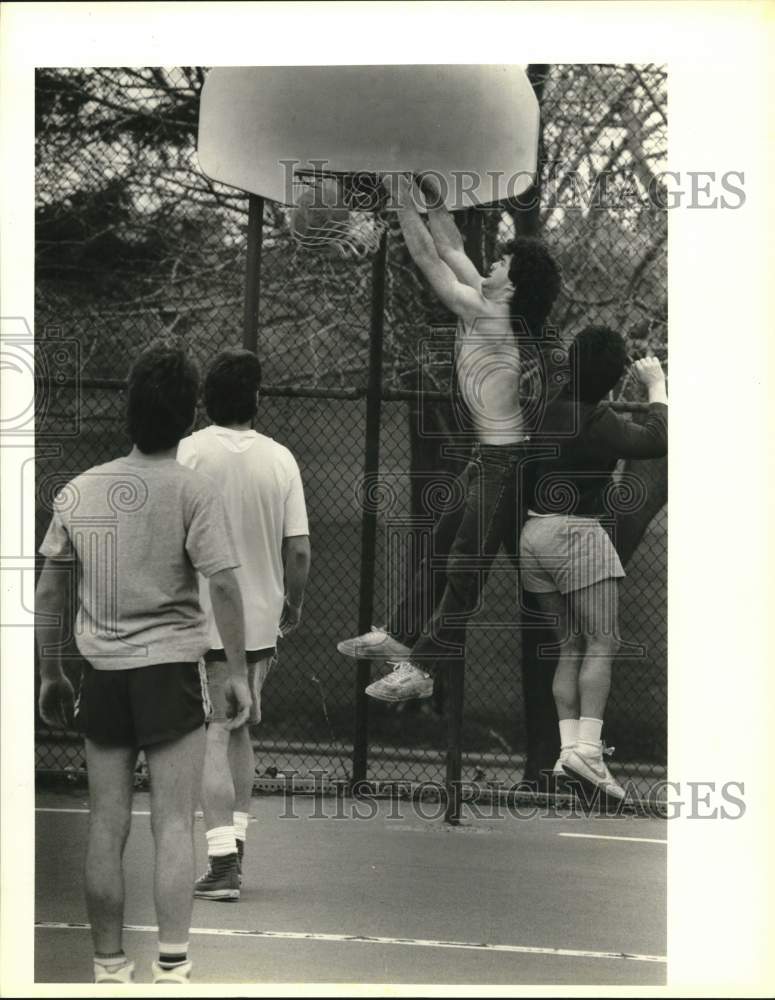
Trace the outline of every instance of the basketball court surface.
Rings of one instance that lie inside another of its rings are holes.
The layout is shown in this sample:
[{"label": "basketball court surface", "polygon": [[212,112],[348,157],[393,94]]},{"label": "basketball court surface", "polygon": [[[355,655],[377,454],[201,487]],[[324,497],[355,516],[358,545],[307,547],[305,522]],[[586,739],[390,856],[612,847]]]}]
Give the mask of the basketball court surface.
[{"label": "basketball court surface", "polygon": [[[485,985],[662,985],[666,977],[666,823],[655,817],[595,818],[528,805],[468,819],[456,829],[438,819],[440,804],[298,796],[260,795],[253,799],[241,899],[237,904],[195,900],[190,945],[195,983],[446,984]],[[83,865],[89,802],[82,793],[40,792],[36,812],[36,983],[90,982],[91,944],[83,899]],[[150,983],[150,963],[156,956],[156,932],[152,893],[152,845],[147,794],[137,794],[125,861],[127,891],[125,948],[136,964],[136,981]],[[202,819],[196,822],[198,872],[207,866]]]}]

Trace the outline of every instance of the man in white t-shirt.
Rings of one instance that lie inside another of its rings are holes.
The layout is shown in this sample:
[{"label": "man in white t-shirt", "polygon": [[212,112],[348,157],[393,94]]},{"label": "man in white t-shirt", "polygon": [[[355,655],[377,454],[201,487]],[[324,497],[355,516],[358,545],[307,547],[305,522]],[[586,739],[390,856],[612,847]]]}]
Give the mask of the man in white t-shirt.
[{"label": "man in white t-shirt", "polygon": [[310,566],[309,529],[301,478],[295,458],[287,448],[251,428],[257,409],[261,370],[257,356],[248,350],[229,349],[216,356],[205,379],[205,403],[212,425],[180,442],[177,461],[214,479],[223,498],[239,561],[237,574],[245,611],[245,639],[253,707],[247,725],[229,730],[222,692],[227,676],[223,644],[212,615],[204,580],[199,594],[210,623],[210,649],[205,658],[210,699],[213,709],[208,728],[202,798],[208,844],[208,870],[195,884],[196,897],[229,902],[239,900],[242,863],[255,765],[248,725],[261,721],[261,688],[276,658],[276,637],[289,634],[299,624],[304,590]]}]

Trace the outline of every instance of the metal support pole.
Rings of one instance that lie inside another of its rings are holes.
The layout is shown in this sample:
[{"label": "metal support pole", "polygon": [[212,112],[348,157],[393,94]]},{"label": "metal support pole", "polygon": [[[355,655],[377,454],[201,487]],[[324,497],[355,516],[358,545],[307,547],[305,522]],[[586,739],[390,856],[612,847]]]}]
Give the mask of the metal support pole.
[{"label": "metal support pole", "polygon": [[[387,253],[387,232],[384,232],[373,260],[370,333],[369,375],[366,399],[366,420],[364,462],[364,477],[369,483],[378,474],[380,441],[385,286]],[[373,621],[375,557],[377,530],[377,512],[365,504],[362,516],[361,545],[360,590],[358,625],[359,635],[368,631]],[[365,781],[367,773],[368,735],[368,699],[364,691],[370,680],[370,661],[359,659],[356,670],[355,697],[355,715],[352,766],[352,785]]]},{"label": "metal support pole", "polygon": [[248,232],[243,331],[243,348],[256,352],[258,343],[258,323],[260,292],[261,260],[263,233],[264,197],[250,194],[249,199]]},{"label": "metal support pole", "polygon": [[[552,645],[555,641],[554,631],[550,626],[534,627],[521,629],[521,665],[526,733],[526,762],[522,780],[535,786],[542,791],[551,790],[548,777],[559,754],[560,748],[556,708],[552,691],[552,683],[557,660],[556,656],[539,657],[538,650],[541,645]],[[540,608],[533,594],[526,591],[522,593],[523,615],[541,615]]]},{"label": "metal support pole", "polygon": [[447,717],[447,744],[445,789],[446,797],[445,822],[459,826],[460,819],[462,768],[462,733],[464,709],[465,656],[459,660],[451,661],[446,669]]}]

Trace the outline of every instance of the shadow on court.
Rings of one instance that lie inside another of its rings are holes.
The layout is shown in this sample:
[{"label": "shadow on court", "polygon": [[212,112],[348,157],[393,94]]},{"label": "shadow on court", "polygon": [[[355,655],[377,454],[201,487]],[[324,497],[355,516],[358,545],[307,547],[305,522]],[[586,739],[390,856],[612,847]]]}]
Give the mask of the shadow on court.
[{"label": "shadow on court", "polygon": [[[287,983],[612,984],[657,985],[666,982],[666,823],[656,818],[593,819],[523,806],[519,816],[503,807],[453,830],[438,819],[439,803],[375,802],[272,795],[254,798],[244,871],[244,884],[240,903],[194,902],[190,951],[197,983]],[[88,819],[86,795],[40,793],[36,815],[36,923],[35,978],[37,982],[89,982],[91,972],[91,946],[82,893],[82,869]],[[138,982],[149,982],[156,941],[152,893],[152,848],[147,794],[138,794],[125,858],[127,891],[125,949],[136,962]],[[198,871],[206,867],[204,827],[197,821]]]}]

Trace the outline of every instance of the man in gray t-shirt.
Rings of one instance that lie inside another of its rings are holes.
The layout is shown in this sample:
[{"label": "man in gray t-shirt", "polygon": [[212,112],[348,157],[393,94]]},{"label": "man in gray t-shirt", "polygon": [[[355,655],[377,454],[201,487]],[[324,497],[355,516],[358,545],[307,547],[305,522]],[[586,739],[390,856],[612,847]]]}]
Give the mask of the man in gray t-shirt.
[{"label": "man in gray t-shirt", "polygon": [[131,454],[90,469],[70,482],[55,498],[53,518],[39,552],[55,563],[66,563],[76,559],[82,570],[74,638],[83,657],[97,670],[122,670],[176,661],[198,661],[209,648],[208,622],[200,604],[197,571],[209,580],[218,572],[238,566],[223,500],[211,479],[155,454],[147,455],[135,448]]},{"label": "man in gray t-shirt", "polygon": [[[226,686],[232,726],[243,725],[250,708],[245,651],[243,607],[234,568],[238,565],[223,503],[213,481],[176,463],[177,444],[193,424],[198,386],[198,371],[180,349],[161,344],[142,352],[129,374],[128,419],[132,453],[75,477],[57,494],[52,520],[40,550],[46,558],[36,592],[36,634],[40,656],[40,715],[48,725],[70,728],[75,721],[85,737],[91,813],[85,875],[86,900],[94,947],[94,978],[97,983],[132,983],[134,966],[122,949],[124,886],[122,855],[130,827],[134,768],[139,749],[144,750],[150,774],[152,828],[156,850],[154,891],[159,929],[159,956],[152,968],[154,983],[188,983],[192,966],[187,956],[194,873],[193,815],[201,780],[207,691],[200,661],[209,646],[207,622],[199,601],[197,571],[208,579],[214,616],[223,639],[229,670]],[[62,665],[62,651],[68,637],[69,586],[78,584],[75,640],[85,661],[77,704]]]}]

